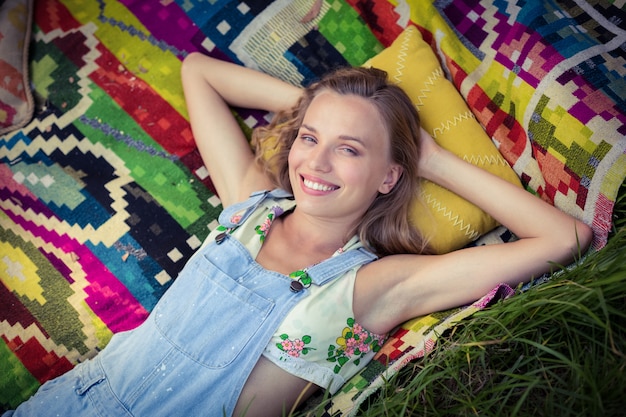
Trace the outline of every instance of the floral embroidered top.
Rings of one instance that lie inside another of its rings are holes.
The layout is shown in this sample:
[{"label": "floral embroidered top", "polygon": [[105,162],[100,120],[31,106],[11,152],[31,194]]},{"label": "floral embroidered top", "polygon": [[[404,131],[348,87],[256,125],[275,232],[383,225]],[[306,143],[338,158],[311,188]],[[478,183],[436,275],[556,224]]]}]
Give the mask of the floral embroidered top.
[{"label": "floral embroidered top", "polygon": [[[354,285],[358,266],[344,275],[323,286],[317,286],[311,283],[306,273],[306,269],[292,272],[289,276],[309,289],[310,295],[298,303],[285,319],[267,345],[263,354],[268,359],[286,371],[311,382],[334,393],[369,362],[382,345],[385,336],[371,333],[355,322],[352,304]],[[257,255],[272,224],[275,219],[295,207],[295,201],[285,198],[265,200],[246,220],[244,224],[232,229],[219,226],[212,234],[226,231],[239,240],[250,252],[253,258]],[[336,254],[363,247],[356,235],[344,247],[339,249]],[[238,214],[230,222],[238,223]]]}]

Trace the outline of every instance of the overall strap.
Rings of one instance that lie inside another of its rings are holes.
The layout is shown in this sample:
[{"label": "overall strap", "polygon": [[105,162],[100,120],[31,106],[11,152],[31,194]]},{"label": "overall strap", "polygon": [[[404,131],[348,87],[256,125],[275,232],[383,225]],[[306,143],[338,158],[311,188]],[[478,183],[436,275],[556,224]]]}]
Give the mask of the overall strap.
[{"label": "overall strap", "polygon": [[[293,197],[290,193],[281,189],[276,189],[271,191],[265,190],[252,193],[250,197],[246,200],[232,205],[223,210],[218,219],[221,225],[227,228],[233,228],[244,222],[258,207],[262,202],[268,198],[274,198],[279,199]],[[231,220],[235,214],[241,214],[241,216],[237,223],[233,223]]]},{"label": "overall strap", "polygon": [[327,259],[322,262],[307,269],[307,273],[315,285],[323,285],[337,277],[358,266],[366,264],[377,259],[378,257],[363,247],[357,249],[349,250],[339,255]]}]

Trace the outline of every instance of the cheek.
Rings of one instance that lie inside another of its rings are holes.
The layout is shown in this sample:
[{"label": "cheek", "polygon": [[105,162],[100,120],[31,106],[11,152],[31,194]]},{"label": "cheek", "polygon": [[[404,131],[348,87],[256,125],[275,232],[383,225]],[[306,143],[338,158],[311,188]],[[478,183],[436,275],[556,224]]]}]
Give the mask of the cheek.
[{"label": "cheek", "polygon": [[298,163],[297,162],[297,152],[294,152],[292,147],[292,149],[289,153],[288,158],[288,169],[289,177],[290,181],[293,185],[296,180],[295,175],[296,177],[295,170],[295,169]]},{"label": "cheek", "polygon": [[373,182],[373,178],[371,170],[369,166],[362,164],[346,164],[336,168],[341,171],[339,174],[345,184],[355,186],[362,191],[366,191],[369,187],[368,186],[370,182]]},{"label": "cheek", "polygon": [[295,142],[290,149],[288,156],[288,164],[290,171],[301,167],[305,165],[309,159],[310,155],[309,150],[304,146]]},{"label": "cheek", "polygon": [[296,151],[292,148],[289,153],[288,156],[288,166],[290,174],[290,176],[294,169],[297,165],[297,151]]},{"label": "cheek", "polygon": [[369,163],[363,170],[361,170],[358,175],[355,169],[352,174],[352,178],[354,178],[354,181],[359,181],[362,183],[366,182],[374,193],[377,194],[379,191],[380,186],[384,183],[387,177],[388,169],[389,169],[387,165],[376,162]]},{"label": "cheek", "polygon": [[345,182],[354,184],[355,183],[359,183],[363,184],[363,183],[367,176],[364,176],[368,173],[363,171],[362,167],[352,167],[348,166],[342,170],[342,176]]}]

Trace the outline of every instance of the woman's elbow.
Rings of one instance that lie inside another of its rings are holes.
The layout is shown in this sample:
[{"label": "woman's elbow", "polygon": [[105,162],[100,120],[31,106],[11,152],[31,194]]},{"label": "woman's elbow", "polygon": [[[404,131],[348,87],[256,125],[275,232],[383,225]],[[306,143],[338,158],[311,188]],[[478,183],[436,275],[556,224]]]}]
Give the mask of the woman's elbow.
[{"label": "woman's elbow", "polygon": [[577,235],[580,236],[579,240],[584,248],[584,252],[588,249],[592,242],[593,238],[593,231],[591,227],[581,222],[577,222],[577,231]]},{"label": "woman's elbow", "polygon": [[570,236],[567,247],[568,246],[570,253],[574,258],[578,258],[583,255],[587,251],[591,244],[593,239],[593,231],[591,227],[582,222],[577,220],[575,223],[574,232]]},{"label": "woman's elbow", "polygon": [[199,52],[192,52],[185,57],[182,62],[180,71],[181,73],[181,77],[184,79],[189,72],[192,71],[197,64],[197,62],[201,60],[203,56],[203,54]]}]

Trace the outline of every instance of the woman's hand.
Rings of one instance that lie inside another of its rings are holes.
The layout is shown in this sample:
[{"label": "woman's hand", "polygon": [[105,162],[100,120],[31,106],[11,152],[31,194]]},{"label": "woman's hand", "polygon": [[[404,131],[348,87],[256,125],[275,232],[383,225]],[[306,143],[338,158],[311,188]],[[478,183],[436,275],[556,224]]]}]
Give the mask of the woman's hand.
[{"label": "woman's hand", "polygon": [[442,166],[441,158],[443,153],[449,152],[438,145],[432,136],[424,129],[420,126],[420,154],[418,164],[418,172],[419,176],[425,179],[432,180],[436,171],[441,170]]},{"label": "woman's hand", "polygon": [[230,106],[260,109],[275,112],[289,109],[295,105],[301,93],[301,89],[263,73],[197,53],[191,53],[183,63],[181,73],[187,107],[193,134],[201,156],[224,207],[243,200],[254,191],[273,187],[269,179],[254,163],[254,156],[244,134],[233,116]]}]

